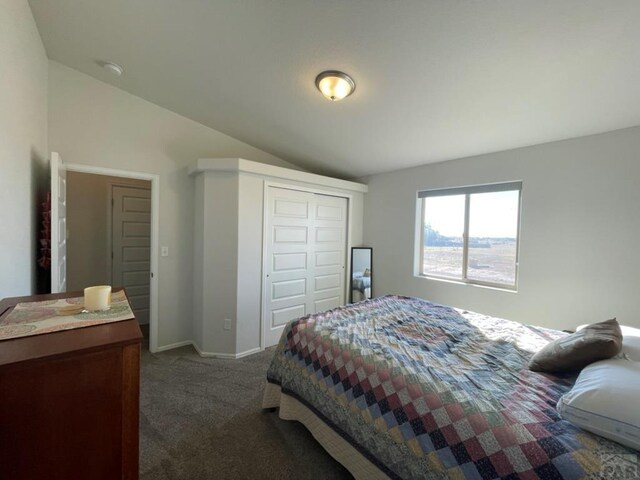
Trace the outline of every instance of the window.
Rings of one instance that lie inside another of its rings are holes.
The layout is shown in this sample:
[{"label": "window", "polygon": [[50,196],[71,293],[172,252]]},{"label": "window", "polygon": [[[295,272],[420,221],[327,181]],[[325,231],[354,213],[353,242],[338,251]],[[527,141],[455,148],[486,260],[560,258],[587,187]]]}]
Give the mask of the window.
[{"label": "window", "polygon": [[506,183],[417,192],[421,211],[421,225],[418,270],[421,276],[452,279],[469,283],[515,289],[517,285],[519,219],[522,182]]}]

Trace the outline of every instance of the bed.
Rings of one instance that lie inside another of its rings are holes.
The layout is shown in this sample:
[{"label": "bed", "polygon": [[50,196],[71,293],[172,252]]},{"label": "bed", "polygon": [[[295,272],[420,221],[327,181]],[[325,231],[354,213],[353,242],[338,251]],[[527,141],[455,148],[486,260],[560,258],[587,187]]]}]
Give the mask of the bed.
[{"label": "bed", "polygon": [[354,272],[352,276],[352,298],[354,302],[365,300],[371,298],[371,278],[370,273],[366,275],[362,272]]},{"label": "bed", "polygon": [[534,373],[526,368],[532,353],[564,333],[459,310],[411,297],[384,296],[301,318],[292,322],[286,327],[268,371],[262,408],[278,408],[281,419],[301,421],[326,450],[357,478],[469,478],[535,478],[552,479],[601,478],[609,460],[637,454],[613,442],[578,429],[559,417],[555,409],[559,397],[570,389],[575,380],[573,375],[556,376]]}]

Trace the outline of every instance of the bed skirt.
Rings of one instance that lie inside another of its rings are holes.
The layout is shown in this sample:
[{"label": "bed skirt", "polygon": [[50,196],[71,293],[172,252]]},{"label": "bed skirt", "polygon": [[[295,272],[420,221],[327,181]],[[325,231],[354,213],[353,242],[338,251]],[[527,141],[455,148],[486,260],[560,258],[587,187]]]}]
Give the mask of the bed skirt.
[{"label": "bed skirt", "polygon": [[279,385],[267,382],[264,393],[262,405],[263,409],[279,408],[279,417],[284,420],[293,420],[302,423],[310,432],[319,444],[336,460],[341,464],[357,479],[380,480],[389,478],[377,467],[366,458],[347,441],[319,418],[308,408],[295,398],[282,392]]}]

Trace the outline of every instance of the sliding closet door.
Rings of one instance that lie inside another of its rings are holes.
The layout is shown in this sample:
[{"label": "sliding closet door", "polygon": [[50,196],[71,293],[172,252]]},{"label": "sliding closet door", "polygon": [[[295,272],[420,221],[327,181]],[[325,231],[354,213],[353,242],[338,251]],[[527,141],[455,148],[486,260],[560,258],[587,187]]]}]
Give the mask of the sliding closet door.
[{"label": "sliding closet door", "polygon": [[312,270],[313,272],[311,288],[312,314],[337,307],[345,304],[345,280],[347,212],[347,198],[314,194],[314,212],[312,226],[314,245]]},{"label": "sliding closet door", "polygon": [[347,199],[273,187],[269,187],[267,198],[267,215],[265,229],[266,250],[265,275],[263,282],[264,293],[263,330],[264,347],[278,343],[284,326],[288,321],[312,313],[336,307],[344,303],[344,291],[346,252]]},{"label": "sliding closet door", "polygon": [[268,191],[268,208],[266,222],[266,269],[263,285],[265,300],[263,315],[263,331],[264,347],[277,344],[284,325],[290,320],[310,313],[307,303],[307,291],[312,279],[312,268],[313,246],[310,228],[312,221],[314,195],[309,193],[270,187]]}]

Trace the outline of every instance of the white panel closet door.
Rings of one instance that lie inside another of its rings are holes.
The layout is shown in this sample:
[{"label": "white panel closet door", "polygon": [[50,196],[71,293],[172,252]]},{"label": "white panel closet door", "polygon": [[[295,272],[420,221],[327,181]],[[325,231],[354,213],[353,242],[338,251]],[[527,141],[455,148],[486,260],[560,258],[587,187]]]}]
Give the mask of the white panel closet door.
[{"label": "white panel closet door", "polygon": [[305,315],[335,307],[344,303],[344,283],[346,256],[346,220],[347,199],[287,189],[270,187],[267,194],[266,245],[266,270],[264,279],[263,346],[267,347],[277,343],[287,322]]},{"label": "white panel closet door", "polygon": [[312,227],[314,250],[313,266],[312,271],[313,281],[310,286],[311,288],[310,295],[313,300],[312,314],[337,307],[345,304],[345,281],[347,209],[347,198],[314,194],[314,211]]}]

